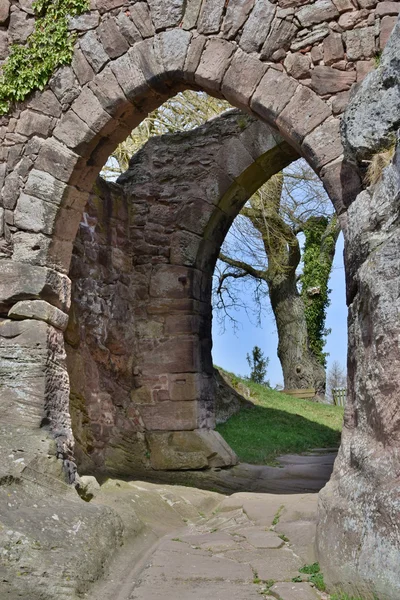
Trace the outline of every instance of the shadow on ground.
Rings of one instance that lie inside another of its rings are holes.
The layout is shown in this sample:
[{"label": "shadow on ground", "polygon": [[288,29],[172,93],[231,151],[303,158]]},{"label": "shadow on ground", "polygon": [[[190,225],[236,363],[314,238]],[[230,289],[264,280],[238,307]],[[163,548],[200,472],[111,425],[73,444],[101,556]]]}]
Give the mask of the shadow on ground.
[{"label": "shadow on ground", "polygon": [[335,448],[339,446],[341,433],[338,427],[338,417],[329,407],[309,403],[310,418],[285,410],[261,406],[243,409],[223,424],[218,426],[217,430],[237,454],[240,461],[255,464],[266,464],[275,467],[277,456],[284,454],[300,453],[316,448]]}]

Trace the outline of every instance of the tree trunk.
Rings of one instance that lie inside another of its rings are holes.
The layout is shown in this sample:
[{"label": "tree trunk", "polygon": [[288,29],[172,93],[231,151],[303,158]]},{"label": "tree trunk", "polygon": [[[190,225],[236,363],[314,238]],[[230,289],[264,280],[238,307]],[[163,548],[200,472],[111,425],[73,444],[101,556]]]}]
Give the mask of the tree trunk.
[{"label": "tree trunk", "polygon": [[294,389],[315,388],[317,396],[324,396],[326,375],[323,366],[318,362],[309,348],[307,328],[303,301],[297,289],[295,273],[290,273],[281,278],[280,282],[268,281],[270,299],[278,330],[278,356],[282,367],[285,389]]},{"label": "tree trunk", "polygon": [[220,259],[237,270],[234,274],[228,273],[223,277],[248,275],[267,282],[270,299],[277,326],[278,338],[278,356],[282,367],[285,389],[315,389],[317,397],[325,397],[326,386],[325,356],[323,352],[325,328],[325,310],[328,303],[328,282],[335,250],[336,241],[340,231],[337,217],[311,217],[304,223],[306,230],[307,251],[304,255],[304,272],[302,276],[303,290],[299,292],[296,271],[300,263],[301,257],[300,245],[294,228],[284,220],[284,216],[280,213],[283,184],[283,174],[279,173],[271,178],[264,186],[262,197],[253,196],[249,204],[243,208],[241,214],[250,220],[261,236],[269,267],[265,270],[258,270],[244,262],[232,259],[220,253]]}]

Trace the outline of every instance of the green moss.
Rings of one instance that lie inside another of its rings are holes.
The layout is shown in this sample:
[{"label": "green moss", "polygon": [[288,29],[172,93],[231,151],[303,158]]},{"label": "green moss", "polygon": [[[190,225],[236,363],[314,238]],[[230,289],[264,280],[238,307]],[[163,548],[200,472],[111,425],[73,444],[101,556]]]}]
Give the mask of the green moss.
[{"label": "green moss", "polygon": [[379,67],[381,63],[382,51],[378,51],[373,58],[374,62],[375,69]]},{"label": "green moss", "polygon": [[273,527],[278,524],[283,510],[284,510],[284,505],[281,505],[276,513],[272,522],[272,527]]},{"label": "green moss", "polygon": [[89,6],[88,0],[36,0],[33,5],[36,18],[34,31],[28,38],[24,45],[16,44],[12,45],[9,57],[3,66],[0,81],[0,114],[6,114],[9,110],[12,102],[23,101],[33,90],[43,90],[52,74],[57,68],[71,63],[76,35],[68,32],[68,17],[78,15],[88,10]]},{"label": "green moss", "polygon": [[245,130],[246,128],[249,124],[249,122],[247,118],[243,116],[239,116],[237,119],[237,123],[238,125],[241,130]]}]

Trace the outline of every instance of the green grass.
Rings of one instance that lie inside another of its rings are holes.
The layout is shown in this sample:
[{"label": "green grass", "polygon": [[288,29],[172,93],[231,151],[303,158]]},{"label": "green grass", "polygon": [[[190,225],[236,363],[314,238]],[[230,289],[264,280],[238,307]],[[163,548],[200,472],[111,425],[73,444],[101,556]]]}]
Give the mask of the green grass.
[{"label": "green grass", "polygon": [[[314,563],[309,565],[306,565],[299,569],[300,573],[309,575],[308,582],[314,584],[316,588],[320,591],[325,592],[326,590],[326,585],[324,581],[323,573],[321,573],[320,567],[319,563]],[[295,578],[297,581],[299,579]]]},{"label": "green grass", "polygon": [[225,423],[218,426],[217,430],[237,454],[241,461],[256,464],[276,464],[276,457],[282,454],[293,453],[299,453],[316,448],[325,448],[339,446],[343,417],[343,408],[334,406],[320,404],[307,400],[297,399],[246,380],[241,380],[251,391],[254,408],[244,409],[232,417]]},{"label": "green grass", "polygon": [[272,527],[273,527],[279,523],[280,517],[284,509],[284,505],[281,505],[276,513],[272,522]]}]

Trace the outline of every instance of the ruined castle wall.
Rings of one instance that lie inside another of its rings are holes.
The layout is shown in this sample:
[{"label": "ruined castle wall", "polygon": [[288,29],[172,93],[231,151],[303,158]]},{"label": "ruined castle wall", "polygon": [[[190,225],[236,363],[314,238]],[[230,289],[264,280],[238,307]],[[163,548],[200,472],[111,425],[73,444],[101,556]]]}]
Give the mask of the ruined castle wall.
[{"label": "ruined castle wall", "polygon": [[[224,98],[273,126],[320,175],[346,230],[346,270],[350,303],[349,343],[353,359],[344,441],[332,483],[322,495],[319,547],[330,581],[351,581],[371,595],[374,588],[386,600],[397,600],[399,593],[394,564],[398,566],[397,501],[395,496],[396,450],[396,395],[386,375],[398,361],[394,345],[398,324],[391,306],[395,304],[396,270],[390,232],[396,223],[392,192],[383,199],[372,196],[385,207],[383,217],[372,214],[371,191],[360,197],[362,168],[357,163],[357,148],[370,148],[368,139],[358,142],[348,134],[346,160],[339,133],[340,119],[350,91],[375,64],[395,22],[400,2],[368,0],[277,1],[259,0],[150,0],[143,2],[96,0],[88,13],[70,21],[70,28],[78,34],[72,65],[58,70],[42,92],[34,94],[0,120],[0,239],[0,346],[1,420],[5,425],[3,453],[12,457],[12,439],[19,439],[26,467],[41,453],[41,444],[53,445],[73,481],[73,444],[68,410],[69,388],[62,337],[70,307],[70,265],[74,239],[96,177],[112,151],[149,112],[182,89],[193,87]],[[187,238],[179,234],[164,277],[161,264],[157,286],[165,286],[162,297],[179,300],[184,280],[195,290],[195,273],[216,257],[220,219],[212,216],[203,233],[194,267],[187,265]],[[365,96],[376,123],[382,123],[390,113],[397,120],[398,77],[382,59],[382,85]],[[27,3],[0,1],[2,55],[23,21],[19,35],[32,25]],[[156,431],[149,434],[149,441],[158,439],[158,466],[168,456],[167,466],[178,465],[190,431]],[[238,203],[245,178],[231,181],[228,152],[219,181],[222,208],[234,197]],[[177,346],[156,346],[147,345],[147,361],[166,361]],[[34,386],[31,394],[17,367],[28,363]],[[195,430],[205,466],[204,443],[213,433],[205,428]],[[372,127],[368,129],[378,143],[381,134]],[[381,105],[372,99],[376,93],[387,101]],[[332,554],[345,556],[346,568]],[[185,265],[186,272],[172,272],[178,265]],[[369,374],[371,358],[377,370]],[[355,208],[346,212],[357,196]],[[381,581],[384,572],[394,575]],[[371,489],[378,482],[379,494]],[[192,348],[186,347],[185,361]]]},{"label": "ruined castle wall", "polygon": [[[201,468],[209,464],[191,432],[215,427],[215,385],[211,353],[211,283],[216,257],[227,230],[244,203],[263,182],[298,156],[278,134],[254,118],[234,109],[192,131],[153,138],[132,158],[129,169],[113,184],[98,180],[86,206],[76,241],[69,275],[72,281],[72,306],[66,335],[68,363],[71,385],[71,414],[79,469],[132,475],[148,468]],[[169,449],[171,456],[160,456],[160,445],[171,439],[171,432],[179,432],[180,443],[185,440],[184,448]],[[221,194],[221,177],[231,182],[228,191]],[[221,168],[228,163],[229,174],[224,175]]]},{"label": "ruined castle wall", "polygon": [[[400,72],[398,59],[400,48],[400,28],[398,25],[382,58],[380,68],[368,77],[345,113],[343,130],[346,151],[353,160],[373,160],[376,166],[374,183],[361,192],[348,211],[348,224],[345,240],[347,272],[347,300],[349,308],[348,388],[342,444],[331,480],[320,494],[318,547],[321,564],[330,584],[343,587],[353,594],[368,598],[393,599],[400,596],[399,566],[400,562],[400,487],[399,483],[400,461],[400,407],[399,384],[400,360],[399,339],[400,232],[399,228],[400,164],[398,128],[400,124],[399,90]],[[386,168],[381,151],[390,147]]]}]

